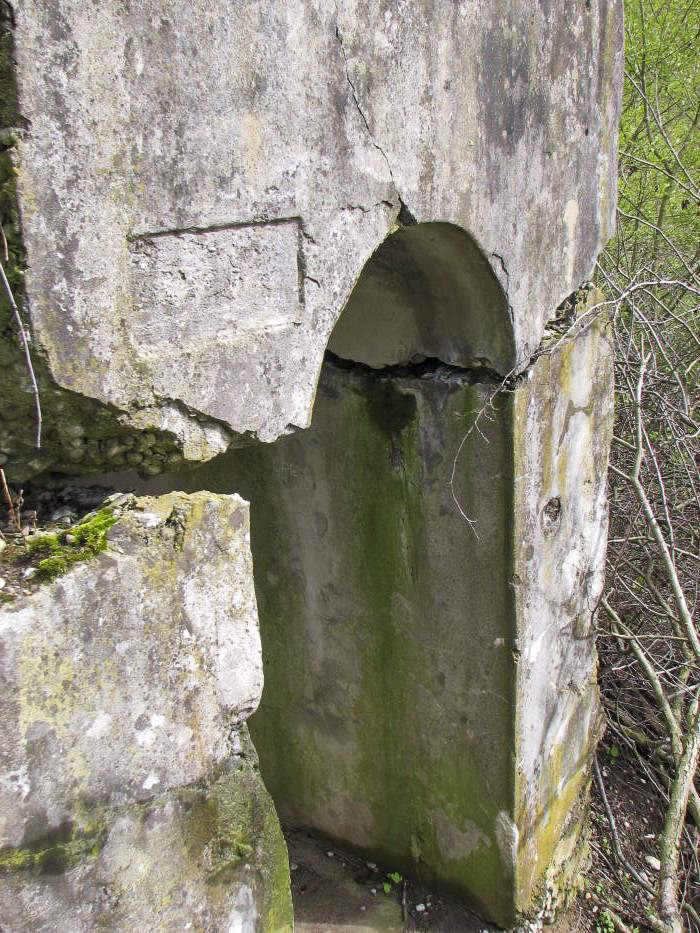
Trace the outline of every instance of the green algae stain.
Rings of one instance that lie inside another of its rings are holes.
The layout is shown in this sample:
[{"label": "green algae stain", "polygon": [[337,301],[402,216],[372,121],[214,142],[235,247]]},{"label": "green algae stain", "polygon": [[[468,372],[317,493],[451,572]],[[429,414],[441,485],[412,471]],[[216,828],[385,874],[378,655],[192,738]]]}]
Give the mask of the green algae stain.
[{"label": "green algae stain", "polygon": [[31,540],[28,545],[29,555],[48,554],[38,562],[39,573],[43,580],[51,581],[64,574],[75,564],[90,559],[105,550],[107,545],[107,531],[118,520],[110,508],[102,509],[93,517],[56,534],[40,535]]},{"label": "green algae stain", "polygon": [[419,437],[416,396],[400,390],[389,380],[378,381],[368,379],[361,392],[348,397],[342,414],[349,455],[336,506],[349,530],[346,562],[354,581],[353,589],[364,597],[357,628],[362,684],[352,717],[367,728],[356,736],[360,740],[353,778],[360,784],[347,790],[368,802],[373,816],[373,834],[388,851],[406,850],[406,826],[414,823],[418,815],[411,777],[406,770],[406,736],[412,734],[412,687],[425,662],[419,645],[410,638],[411,616],[417,599],[416,582],[422,525],[420,492]]},{"label": "green algae stain", "polygon": [[79,829],[61,828],[50,836],[31,846],[6,850],[0,853],[0,874],[6,873],[27,872],[56,875],[65,873],[85,861],[97,858],[106,837],[106,825],[99,821],[94,821]]},{"label": "green algae stain", "polygon": [[273,803],[260,777],[256,754],[247,732],[244,728],[240,733],[242,753],[231,770],[218,778],[210,789],[193,801],[186,823],[184,835],[189,861],[204,868],[210,898],[224,900],[237,880],[249,885],[258,879],[260,896],[260,929],[266,933],[293,929],[293,919],[287,850]]}]

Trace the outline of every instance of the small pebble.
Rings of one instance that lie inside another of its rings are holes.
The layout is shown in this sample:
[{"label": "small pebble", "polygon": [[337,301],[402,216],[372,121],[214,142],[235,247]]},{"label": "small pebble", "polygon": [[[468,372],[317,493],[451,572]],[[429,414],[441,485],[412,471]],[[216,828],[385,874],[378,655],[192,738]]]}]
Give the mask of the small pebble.
[{"label": "small pebble", "polygon": [[77,540],[76,536],[72,534],[69,533],[65,535],[65,542],[69,544],[75,544]]},{"label": "small pebble", "polygon": [[368,868],[373,871],[376,871],[377,867],[376,863],[371,862],[367,861],[366,864],[367,868]]},{"label": "small pebble", "polygon": [[361,911],[365,911],[366,909],[367,908],[363,905],[361,905],[360,908]]},{"label": "small pebble", "polygon": [[376,888],[373,888],[369,890],[372,895],[376,895],[377,891],[377,889]]},{"label": "small pebble", "polygon": [[107,497],[104,501],[103,505],[109,505],[113,507],[118,507],[126,504],[134,497],[128,493],[118,492]]},{"label": "small pebble", "polygon": [[298,865],[296,863],[292,862],[290,865],[290,871],[295,871],[298,869]]},{"label": "small pebble", "polygon": [[0,538],[0,553],[2,553],[6,547],[7,545],[6,541],[4,539]]},{"label": "small pebble", "polygon": [[0,578],[0,589],[4,588],[6,584],[6,580],[4,578]]},{"label": "small pebble", "polygon": [[416,912],[420,913],[424,912],[426,908],[424,904],[423,903],[419,903],[418,905],[417,903],[415,908]]},{"label": "small pebble", "polygon": [[644,839],[650,840],[654,840],[656,837],[654,833],[649,833],[644,835]]},{"label": "small pebble", "polygon": [[32,579],[37,573],[37,568],[33,567],[27,567],[22,573],[22,579],[27,580]]},{"label": "small pebble", "polygon": [[598,906],[596,905],[594,905],[592,909],[592,911],[594,914],[598,912]]},{"label": "small pebble", "polygon": [[334,853],[332,851],[328,851],[327,850],[326,855],[328,858],[332,858],[334,857]]},{"label": "small pebble", "polygon": [[661,865],[659,859],[653,856],[645,856],[645,861],[652,869],[656,871],[660,871]]}]

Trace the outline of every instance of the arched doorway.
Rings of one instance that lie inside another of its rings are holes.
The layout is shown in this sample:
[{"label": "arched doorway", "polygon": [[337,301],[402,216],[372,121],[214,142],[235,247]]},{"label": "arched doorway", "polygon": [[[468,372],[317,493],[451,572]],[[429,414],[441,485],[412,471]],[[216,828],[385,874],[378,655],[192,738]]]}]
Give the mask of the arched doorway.
[{"label": "arched doorway", "polygon": [[[311,428],[271,444],[237,451],[220,458],[217,470],[225,472],[225,487],[208,473],[207,487],[235,489],[251,501],[253,550],[265,669],[264,701],[249,723],[266,783],[283,819],[320,831],[396,867],[468,893],[491,917],[507,919],[512,896],[512,853],[507,835],[513,811],[513,604],[509,583],[513,482],[510,399],[503,395],[488,403],[512,360],[512,334],[506,298],[487,260],[464,231],[446,224],[426,224],[400,229],[384,242],[367,264],[334,331],[319,382]],[[462,440],[485,405],[489,409],[463,446]],[[460,515],[453,493],[472,523]]]}]

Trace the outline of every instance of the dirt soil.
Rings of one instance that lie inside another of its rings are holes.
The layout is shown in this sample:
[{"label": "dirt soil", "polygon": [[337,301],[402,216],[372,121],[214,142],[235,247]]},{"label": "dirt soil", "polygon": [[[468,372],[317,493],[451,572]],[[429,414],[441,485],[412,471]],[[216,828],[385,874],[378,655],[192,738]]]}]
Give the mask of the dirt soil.
[{"label": "dirt soil", "polygon": [[[659,791],[654,787],[652,771],[644,769],[644,764],[610,740],[604,740],[597,752],[608,802],[614,818],[620,846],[625,859],[652,888],[656,888],[660,837],[663,827],[664,812]],[[651,930],[646,921],[647,908],[653,907],[654,899],[617,861],[609,822],[600,793],[594,782],[591,806],[591,854],[590,865],[582,880],[582,890],[566,917],[560,919],[572,933],[591,931],[598,933],[613,933],[614,922],[605,911],[611,911],[630,929]],[[698,870],[700,838],[691,823],[686,822],[682,849],[682,894],[696,911],[700,910],[700,874]],[[685,914],[686,929],[692,933],[700,933],[700,928]]]},{"label": "dirt soil", "polygon": [[440,897],[414,881],[402,878],[389,867],[364,860],[303,830],[285,827],[285,835],[289,849],[296,932],[301,933],[370,933],[401,933],[405,931],[439,931],[445,933],[488,933],[498,928],[482,920],[465,906],[448,898]]}]

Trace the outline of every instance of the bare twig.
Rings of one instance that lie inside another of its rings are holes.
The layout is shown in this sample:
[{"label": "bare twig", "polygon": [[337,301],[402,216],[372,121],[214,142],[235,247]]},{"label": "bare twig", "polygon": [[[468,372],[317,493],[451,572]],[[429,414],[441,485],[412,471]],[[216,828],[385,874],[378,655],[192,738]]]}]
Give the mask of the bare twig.
[{"label": "bare twig", "polygon": [[700,698],[695,699],[692,723],[687,736],[684,750],[677,769],[677,774],[672,786],[670,804],[667,811],[661,842],[661,867],[659,875],[659,896],[658,900],[660,917],[672,933],[682,933],[682,926],[678,901],[678,860],[681,838],[689,796],[697,770],[700,751]]},{"label": "bare twig", "polygon": [[20,339],[23,349],[34,396],[36,416],[36,436],[35,445],[38,450],[41,446],[42,414],[38,386],[30,354],[28,337],[2,263],[0,261],[0,277],[17,325]]},{"label": "bare twig", "polygon": [[608,821],[616,857],[625,870],[636,880],[639,885],[651,894],[655,895],[655,890],[643,879],[632,865],[628,862],[623,853],[620,844],[616,826],[616,822],[608,801],[607,796],[598,761],[595,755],[593,761],[594,775],[596,782],[604,807]]},{"label": "bare twig", "polygon": [[16,511],[6,480],[4,469],[0,468],[0,484],[2,488],[3,495],[8,511],[10,519],[10,524],[15,527],[16,531],[21,532],[21,525],[20,518]]}]

